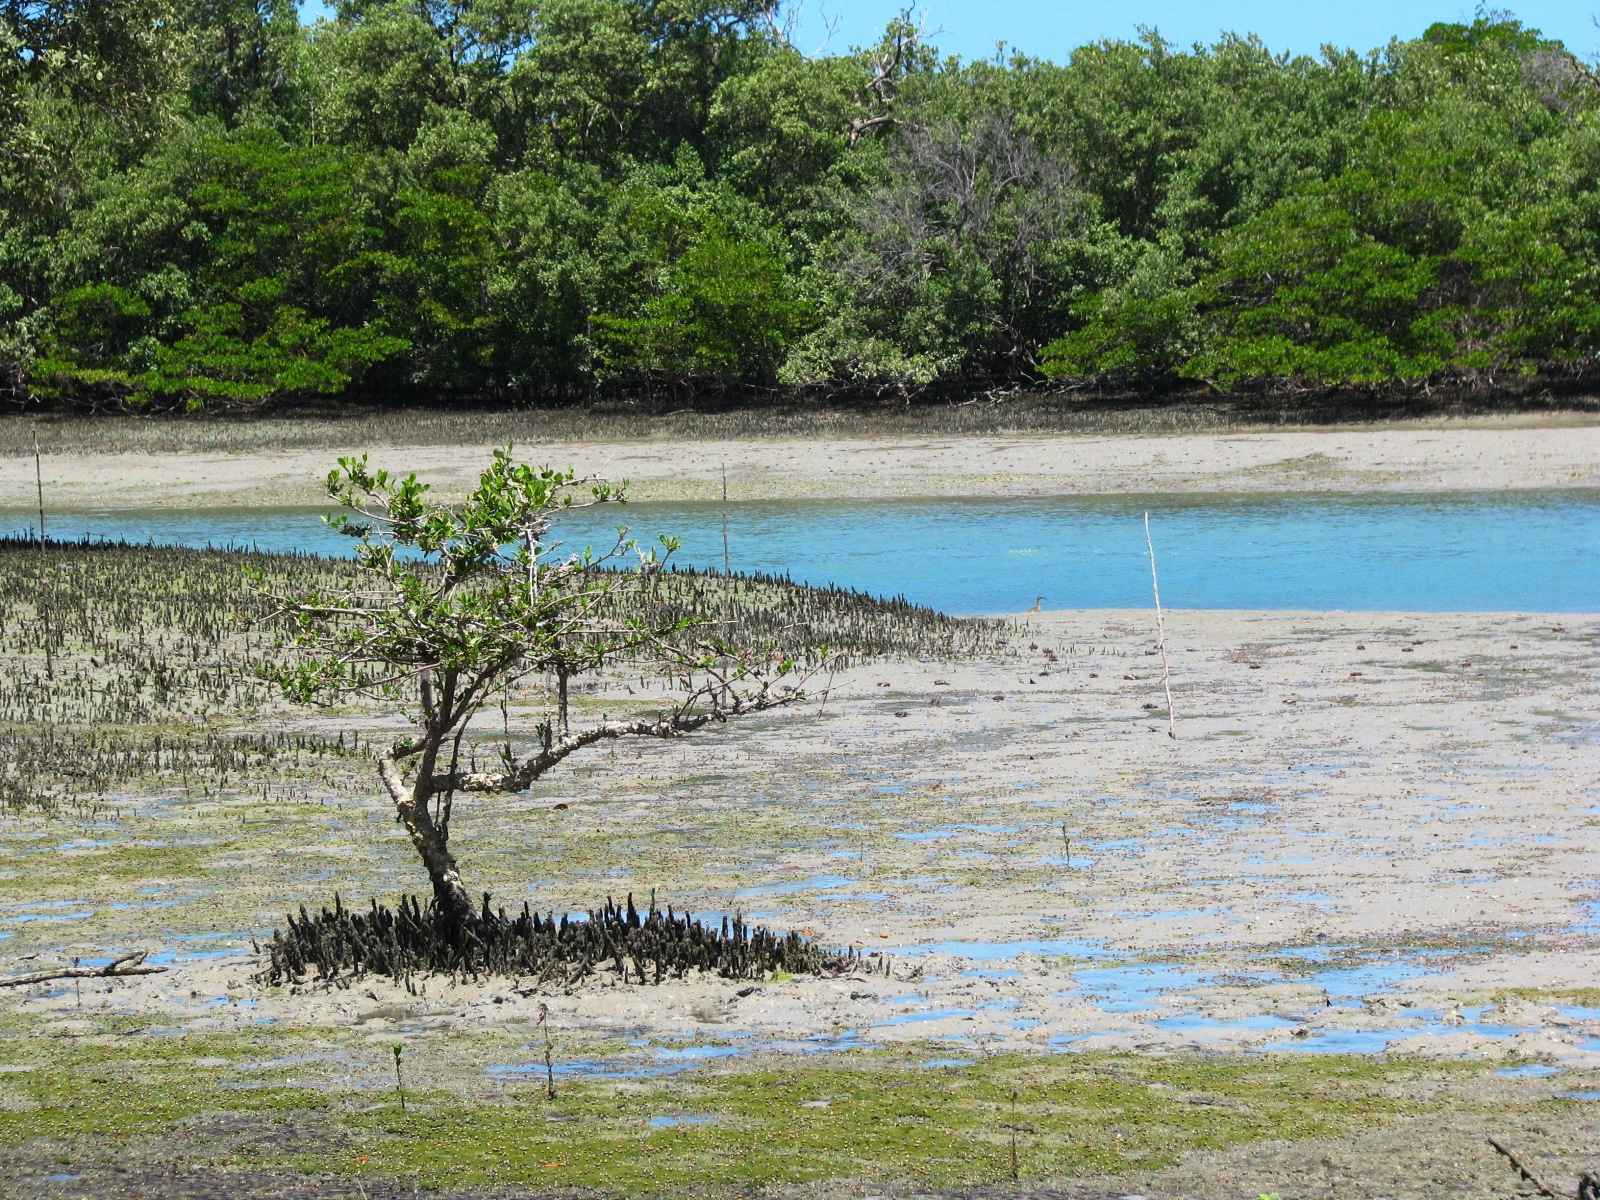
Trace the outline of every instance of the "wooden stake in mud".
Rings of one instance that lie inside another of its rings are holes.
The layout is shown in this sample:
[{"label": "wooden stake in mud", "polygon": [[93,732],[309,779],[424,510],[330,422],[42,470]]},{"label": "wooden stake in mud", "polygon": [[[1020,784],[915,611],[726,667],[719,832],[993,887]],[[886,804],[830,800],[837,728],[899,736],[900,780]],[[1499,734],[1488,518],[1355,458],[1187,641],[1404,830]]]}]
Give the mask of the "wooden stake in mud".
[{"label": "wooden stake in mud", "polygon": [[1020,1176],[1017,1141],[1017,1104],[1018,1094],[1016,1090],[1011,1090],[1010,1157],[1011,1178],[1013,1182],[1020,1181]]},{"label": "wooden stake in mud", "polygon": [[1157,577],[1156,562],[1150,531],[1149,514],[1145,511],[1144,522],[1147,545],[1152,573],[1152,580],[1158,629],[1158,645],[1163,671],[1163,682],[1169,718],[1169,737],[1175,739],[1175,715],[1170,684],[1170,672],[1164,637],[1164,620],[1159,595],[1159,585]]},{"label": "wooden stake in mud", "polygon": [[46,595],[47,562],[46,551],[45,514],[42,487],[42,473],[39,441],[36,426],[32,430],[35,461],[39,519],[39,564],[38,607],[43,627],[45,653],[48,679],[53,680],[53,651],[51,643],[49,602]]},{"label": "wooden stake in mud", "polygon": [[728,495],[726,466],[724,463],[721,470],[722,494],[722,536],[724,552],[724,577],[726,581],[731,575],[731,563],[729,551],[728,526],[728,515],[727,511]]},{"label": "wooden stake in mud", "polygon": [[[732,610],[731,605],[731,559],[729,549],[728,526],[728,494],[726,466],[724,462],[721,469],[722,485],[722,506],[721,515],[724,564],[723,598],[724,602],[723,625],[723,638],[731,639]],[[723,700],[727,700],[727,689],[724,685]]]}]

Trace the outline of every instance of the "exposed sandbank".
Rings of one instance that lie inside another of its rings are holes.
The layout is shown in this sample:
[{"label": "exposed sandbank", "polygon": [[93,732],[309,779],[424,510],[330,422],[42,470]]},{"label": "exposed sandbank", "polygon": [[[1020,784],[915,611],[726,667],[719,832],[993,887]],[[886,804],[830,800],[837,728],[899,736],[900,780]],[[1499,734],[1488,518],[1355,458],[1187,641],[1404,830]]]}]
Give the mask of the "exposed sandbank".
[{"label": "exposed sandbank", "polygon": [[[707,500],[719,497],[724,466],[734,499],[806,499],[937,496],[1027,496],[1204,492],[1402,492],[1600,487],[1600,424],[1506,422],[1486,419],[1425,425],[1149,436],[1070,435],[730,439],[697,441],[530,442],[521,449],[528,460],[629,480],[635,500]],[[322,503],[324,479],[338,454],[368,451],[377,465],[416,471],[450,495],[470,484],[494,447],[485,445],[357,445],[325,450],[134,454],[50,453],[42,461],[47,506],[62,509],[194,506],[296,506]],[[26,510],[36,503],[33,461],[26,457],[0,458],[0,509]]]}]

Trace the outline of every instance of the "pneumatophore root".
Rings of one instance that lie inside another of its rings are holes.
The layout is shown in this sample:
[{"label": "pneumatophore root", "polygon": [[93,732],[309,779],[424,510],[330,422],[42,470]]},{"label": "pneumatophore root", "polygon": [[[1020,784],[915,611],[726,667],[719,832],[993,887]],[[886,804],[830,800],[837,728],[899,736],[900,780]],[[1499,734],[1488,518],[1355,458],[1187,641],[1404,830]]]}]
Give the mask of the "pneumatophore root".
[{"label": "pneumatophore root", "polygon": [[[631,893],[624,907],[611,902],[581,918],[542,916],[524,904],[519,915],[493,908],[486,892],[481,912],[469,923],[450,918],[431,903],[425,907],[414,897],[403,897],[398,911],[372,901],[368,911],[350,910],[336,894],[332,907],[311,916],[303,905],[260,951],[266,956],[258,979],[269,984],[349,980],[366,974],[385,975],[409,986],[418,975],[511,976],[572,984],[595,972],[612,971],[624,982],[651,983],[705,971],[730,979],[760,979],[776,971],[798,974],[841,974],[868,968],[855,950],[826,950],[793,931],[781,935],[733,916],[709,925],[685,913],[657,909],[653,895],[646,913],[637,911]],[[887,958],[871,969],[887,970]]]}]

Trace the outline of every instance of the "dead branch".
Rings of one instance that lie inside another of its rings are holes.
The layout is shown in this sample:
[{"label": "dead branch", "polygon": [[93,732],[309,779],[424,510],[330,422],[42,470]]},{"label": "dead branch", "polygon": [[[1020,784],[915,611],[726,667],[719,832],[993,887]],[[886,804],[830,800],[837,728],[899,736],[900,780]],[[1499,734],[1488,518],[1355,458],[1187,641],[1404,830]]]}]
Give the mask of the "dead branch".
[{"label": "dead branch", "polygon": [[873,56],[871,77],[862,90],[862,99],[882,111],[871,117],[857,117],[851,120],[847,138],[847,147],[854,147],[865,132],[880,125],[893,123],[896,119],[892,111],[896,98],[898,84],[908,68],[908,59],[928,35],[920,22],[912,24],[909,9],[906,15],[894,23],[889,47]]},{"label": "dead branch", "polygon": [[1538,1178],[1505,1146],[1493,1137],[1488,1137],[1488,1142],[1496,1151],[1506,1158],[1524,1180],[1532,1184],[1541,1194],[1554,1200],[1569,1200],[1568,1194],[1553,1189]]},{"label": "dead branch", "polygon": [[141,965],[148,952],[141,951],[125,954],[100,967],[73,967],[41,972],[0,980],[0,987],[24,986],[59,979],[118,978],[168,972],[169,967]]}]

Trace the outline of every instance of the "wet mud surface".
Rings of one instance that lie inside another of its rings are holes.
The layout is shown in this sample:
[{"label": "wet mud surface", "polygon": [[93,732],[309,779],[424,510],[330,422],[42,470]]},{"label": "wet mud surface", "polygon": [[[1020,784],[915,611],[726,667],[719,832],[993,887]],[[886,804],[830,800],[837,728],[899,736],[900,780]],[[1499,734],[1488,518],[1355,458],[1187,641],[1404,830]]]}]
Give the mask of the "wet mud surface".
[{"label": "wet mud surface", "polygon": [[[629,892],[710,917],[734,913],[869,955],[875,967],[846,978],[769,979],[752,992],[712,977],[638,988],[601,976],[569,990],[516,980],[426,980],[412,991],[386,980],[264,988],[252,945],[298,904],[412,891],[418,872],[359,755],[274,764],[271,775],[197,787],[158,778],[119,797],[119,814],[86,821],[13,818],[3,831],[13,862],[0,875],[0,955],[9,974],[145,948],[169,972],[136,980],[49,984],[0,994],[0,1017],[40,1037],[141,1047],[176,1039],[257,1038],[256,1054],[197,1055],[220,1087],[293,1086],[356,1096],[392,1083],[385,1047],[398,1037],[430,1089],[458,1099],[540,1087],[547,1069],[536,1014],[547,1005],[558,1048],[549,1069],[558,1082],[641,1088],[712,1069],[885,1050],[915,1055],[932,1071],[979,1070],[994,1055],[1124,1054],[1260,1059],[1383,1055],[1383,1061],[1474,1065],[1491,1092],[1451,1110],[1404,1114],[1328,1139],[1270,1140],[1184,1154],[1180,1165],[1124,1176],[1098,1169],[1053,1193],[992,1183],[963,1195],[1515,1195],[1519,1182],[1483,1139],[1504,1133],[1570,1182],[1600,1138],[1600,736],[1593,685],[1599,629],[1593,618],[1499,615],[1169,613],[1178,738],[1169,738],[1151,621],[1141,613],[1030,614],[1010,657],[983,663],[886,663],[839,677],[828,701],[672,745],[618,746],[551,776],[526,795],[459,805],[456,846],[471,882],[506,904],[574,914]],[[46,1150],[12,1147],[9,1188],[19,1195],[407,1195],[400,1178],[239,1172],[252,1153],[285,1154],[272,1140],[346,1136],[295,1117],[290,1133],[184,1127],[168,1143],[129,1139],[115,1162],[52,1163]],[[620,681],[581,700],[598,714],[645,702]],[[383,713],[341,716],[368,739],[394,727]],[[874,1182],[794,1194],[897,1194]],[[547,1191],[447,1190],[439,1195],[546,1195]],[[489,729],[471,752],[492,760],[498,745]],[[302,714],[271,720],[328,733]]]},{"label": "wet mud surface", "polygon": [[[714,919],[732,913],[893,963],[882,978],[782,982],[730,1003],[718,981],[683,981],[644,991],[592,981],[569,996],[520,996],[506,983],[441,982],[425,997],[374,981],[369,1003],[339,989],[271,990],[252,986],[253,946],[297,904],[396,896],[418,873],[360,758],[315,761],[300,782],[240,782],[199,796],[169,787],[125,799],[133,815],[89,825],[20,820],[5,830],[17,868],[0,874],[0,945],[18,968],[143,948],[172,973],[110,986],[94,1003],[190,1030],[353,1022],[442,1029],[514,1024],[543,1002],[568,1025],[763,1047],[826,1036],[848,1045],[944,1040],[953,1049],[1252,1049],[1523,1057],[1600,1064],[1600,993],[1592,994],[1600,945],[1600,758],[1590,677],[1598,656],[1585,620],[1487,615],[1361,616],[1172,614],[1178,739],[1168,738],[1153,643],[1143,615],[1034,616],[1014,662],[870,667],[837,682],[823,715],[800,710],[673,745],[624,745],[575,763],[522,796],[472,800],[458,809],[456,847],[471,881],[508,906],[574,914],[627,893]],[[45,1019],[67,1017],[81,994],[55,985],[0,999]],[[595,693],[583,702],[599,709],[627,699]]]}]

